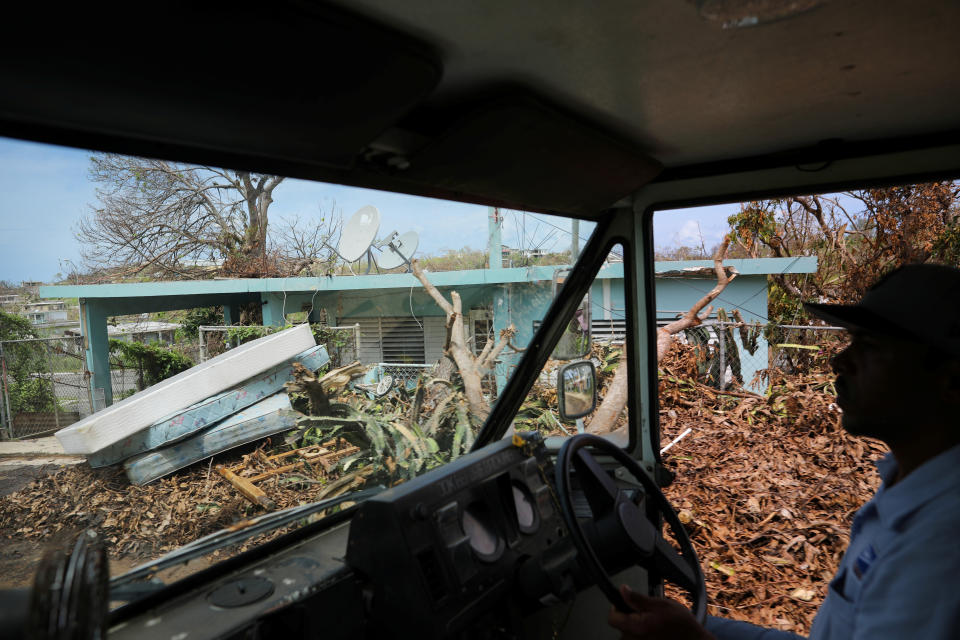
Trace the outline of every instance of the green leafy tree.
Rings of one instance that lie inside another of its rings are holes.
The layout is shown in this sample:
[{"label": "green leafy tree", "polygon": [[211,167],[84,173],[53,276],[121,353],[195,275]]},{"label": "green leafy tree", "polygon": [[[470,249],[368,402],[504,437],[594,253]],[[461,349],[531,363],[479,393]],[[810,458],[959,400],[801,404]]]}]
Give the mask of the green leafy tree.
[{"label": "green leafy tree", "polygon": [[4,341],[3,349],[7,380],[7,391],[10,401],[12,414],[31,412],[45,412],[54,411],[57,406],[52,380],[43,376],[49,371],[48,354],[45,345],[37,342],[10,342],[34,339],[38,337],[29,320],[20,316],[0,311],[0,341]]}]

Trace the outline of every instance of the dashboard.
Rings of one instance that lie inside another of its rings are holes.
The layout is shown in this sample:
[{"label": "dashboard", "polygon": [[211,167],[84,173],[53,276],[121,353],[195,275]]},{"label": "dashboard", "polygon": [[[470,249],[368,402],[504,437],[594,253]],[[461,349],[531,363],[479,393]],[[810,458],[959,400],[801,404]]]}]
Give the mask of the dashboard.
[{"label": "dashboard", "polygon": [[269,553],[257,549],[258,558],[244,554],[167,588],[133,610],[120,609],[113,617],[110,637],[185,640],[193,638],[340,637],[512,637],[530,612],[571,598],[590,582],[578,566],[576,550],[568,534],[552,487],[553,465],[538,435],[499,441],[403,484],[388,489],[332,518],[323,530],[299,531],[269,543]]},{"label": "dashboard", "polygon": [[442,637],[462,632],[484,618],[484,628],[509,627],[523,612],[573,596],[577,586],[575,550],[569,540],[552,487],[552,465],[542,446],[533,442],[513,443],[506,439],[464,457],[438,470],[382,493],[364,503],[352,521],[346,561],[363,582],[371,627],[395,633],[414,628],[420,637]]}]

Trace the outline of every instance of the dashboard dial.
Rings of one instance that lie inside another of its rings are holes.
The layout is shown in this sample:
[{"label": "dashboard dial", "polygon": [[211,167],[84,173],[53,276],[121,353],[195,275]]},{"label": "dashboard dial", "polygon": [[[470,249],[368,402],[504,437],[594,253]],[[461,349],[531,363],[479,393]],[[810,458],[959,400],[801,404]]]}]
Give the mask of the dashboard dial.
[{"label": "dashboard dial", "polygon": [[481,560],[492,561],[498,556],[502,546],[502,541],[491,522],[486,508],[480,503],[475,503],[464,509],[461,521],[464,532],[468,539],[471,548]]},{"label": "dashboard dial", "polygon": [[531,533],[535,531],[537,527],[537,512],[533,500],[527,491],[516,484],[512,484],[512,490],[518,524],[520,531],[524,533]]}]

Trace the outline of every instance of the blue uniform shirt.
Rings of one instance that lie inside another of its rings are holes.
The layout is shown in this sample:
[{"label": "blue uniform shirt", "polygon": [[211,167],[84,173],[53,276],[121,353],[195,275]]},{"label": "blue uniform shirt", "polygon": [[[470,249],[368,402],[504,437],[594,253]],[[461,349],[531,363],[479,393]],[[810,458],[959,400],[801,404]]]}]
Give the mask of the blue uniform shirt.
[{"label": "blue uniform shirt", "polygon": [[[891,487],[897,469],[895,460],[889,455],[877,464],[884,483],[871,500],[858,511],[852,523],[850,544],[812,626],[810,640],[898,640],[912,638],[935,640],[960,639],[960,445],[928,461]],[[709,618],[707,628],[720,640],[773,640],[799,638],[795,634],[766,630],[748,624]]]}]

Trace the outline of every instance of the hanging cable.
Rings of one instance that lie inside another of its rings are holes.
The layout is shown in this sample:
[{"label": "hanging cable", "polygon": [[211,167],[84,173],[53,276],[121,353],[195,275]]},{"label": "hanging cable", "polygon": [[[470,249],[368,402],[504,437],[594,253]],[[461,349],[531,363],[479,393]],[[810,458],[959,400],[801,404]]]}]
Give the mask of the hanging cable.
[{"label": "hanging cable", "polygon": [[421,331],[423,331],[423,326],[417,318],[414,312],[412,304],[412,292],[415,285],[411,285],[409,293],[409,304],[411,315],[417,323]]}]

